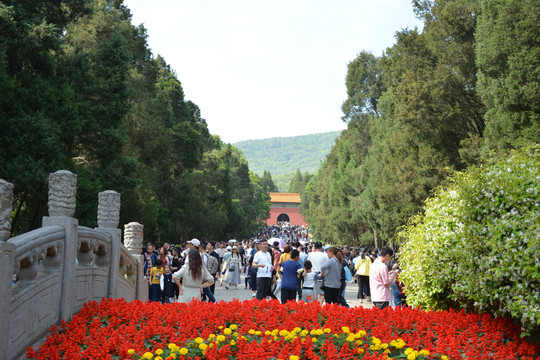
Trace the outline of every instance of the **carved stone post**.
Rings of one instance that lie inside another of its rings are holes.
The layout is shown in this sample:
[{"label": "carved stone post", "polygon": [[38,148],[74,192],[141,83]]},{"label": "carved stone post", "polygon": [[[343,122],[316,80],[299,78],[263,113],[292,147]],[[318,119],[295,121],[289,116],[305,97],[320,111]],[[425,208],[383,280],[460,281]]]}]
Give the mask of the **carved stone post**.
[{"label": "carved stone post", "polygon": [[145,277],[143,272],[144,264],[144,255],[142,255],[143,235],[143,225],[136,222],[132,222],[125,225],[124,236],[124,244],[126,248],[137,260],[138,265],[137,274],[137,292],[136,299],[143,301],[148,300],[148,282]]},{"label": "carved stone post", "polygon": [[98,226],[97,230],[109,234],[112,241],[111,251],[110,249],[108,296],[111,298],[117,298],[117,288],[119,272],[119,266],[121,239],[121,230],[117,228],[120,220],[120,213],[121,197],[120,193],[110,190],[99,193],[98,198],[99,199],[97,216]]},{"label": "carved stone post", "polygon": [[6,241],[9,239],[11,231],[11,217],[12,211],[13,193],[14,185],[2,179],[0,179],[0,241]]},{"label": "carved stone post", "polygon": [[11,231],[11,219],[13,195],[13,185],[0,178],[0,290],[0,319],[3,319],[0,323],[0,359],[7,358],[8,341],[10,337],[10,307],[12,291],[13,272],[15,259],[15,245],[8,242]]},{"label": "carved stone post", "polygon": [[54,173],[49,174],[49,199],[48,204],[49,216],[43,218],[43,227],[54,225],[59,225],[64,227],[66,233],[64,248],[65,249],[62,273],[61,318],[67,321],[71,319],[73,312],[75,293],[75,278],[76,262],[78,242],[78,220],[73,218],[76,206],[77,175],[65,170],[61,170]]},{"label": "carved stone post", "polygon": [[143,235],[143,231],[144,227],[142,224],[135,222],[131,222],[125,225],[124,238],[124,244],[126,248],[131,254],[136,255],[142,255]]}]

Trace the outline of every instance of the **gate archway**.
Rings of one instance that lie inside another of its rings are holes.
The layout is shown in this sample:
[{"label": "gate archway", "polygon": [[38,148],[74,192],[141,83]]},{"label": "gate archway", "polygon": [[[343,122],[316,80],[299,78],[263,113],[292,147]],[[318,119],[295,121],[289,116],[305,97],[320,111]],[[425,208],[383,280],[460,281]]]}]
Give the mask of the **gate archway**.
[{"label": "gate archway", "polygon": [[277,220],[278,224],[280,222],[289,222],[290,224],[290,218],[286,213],[281,213],[277,218]]}]

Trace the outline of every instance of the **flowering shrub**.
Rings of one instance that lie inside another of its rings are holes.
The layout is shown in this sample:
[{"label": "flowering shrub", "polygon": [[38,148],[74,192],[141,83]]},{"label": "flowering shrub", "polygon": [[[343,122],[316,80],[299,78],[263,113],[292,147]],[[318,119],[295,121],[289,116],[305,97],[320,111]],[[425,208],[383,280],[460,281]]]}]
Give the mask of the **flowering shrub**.
[{"label": "flowering shrub", "polygon": [[276,301],[260,301],[256,300],[213,303],[194,301],[189,304],[164,304],[134,302],[128,303],[123,300],[104,299],[100,303],[90,302],[70,321],[52,329],[46,341],[38,350],[28,349],[27,358],[32,359],[150,359],[158,360],[187,359],[386,359],[535,359],[540,353],[540,346],[520,338],[519,330],[506,318],[493,319],[490,315],[470,314],[452,311],[426,312],[411,308],[384,309],[344,308],[337,305],[320,306],[318,302],[309,303],[293,302],[283,305]]},{"label": "flowering shrub", "polygon": [[472,167],[464,173],[456,173],[446,186],[438,189],[432,197],[426,201],[425,213],[415,218],[400,235],[404,238],[400,263],[403,272],[399,277],[405,284],[408,304],[428,309],[464,308],[504,315],[510,315],[520,320],[526,333],[533,331],[540,326],[540,146],[533,146],[510,154],[483,167]]}]

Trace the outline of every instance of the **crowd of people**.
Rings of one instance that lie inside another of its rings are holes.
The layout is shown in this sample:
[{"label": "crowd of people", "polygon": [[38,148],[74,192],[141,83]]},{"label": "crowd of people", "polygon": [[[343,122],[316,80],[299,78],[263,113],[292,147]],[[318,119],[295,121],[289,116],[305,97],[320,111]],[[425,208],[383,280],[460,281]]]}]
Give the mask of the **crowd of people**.
[{"label": "crowd of people", "polygon": [[195,298],[215,302],[215,288],[217,284],[228,290],[242,285],[242,275],[244,279],[244,288],[252,290],[252,297],[259,299],[274,298],[283,302],[301,300],[308,302],[315,301],[331,304],[335,303],[348,307],[345,292],[346,285],[358,284],[357,299],[368,302],[381,309],[391,305],[396,306],[405,305],[405,296],[400,285],[398,263],[393,257],[393,251],[389,248],[378,249],[328,246],[308,240],[308,228],[281,224],[261,230],[250,240],[240,242],[233,240],[226,242],[204,242],[194,239],[177,246],[164,245],[157,250],[150,242],[144,250],[145,259],[144,272],[149,282],[149,300],[159,302],[189,302]]}]

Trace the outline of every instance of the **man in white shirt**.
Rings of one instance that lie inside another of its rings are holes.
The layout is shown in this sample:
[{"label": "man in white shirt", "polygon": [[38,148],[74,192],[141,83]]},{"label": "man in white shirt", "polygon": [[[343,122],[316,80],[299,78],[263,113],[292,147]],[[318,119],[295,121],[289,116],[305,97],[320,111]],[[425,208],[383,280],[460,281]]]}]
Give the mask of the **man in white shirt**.
[{"label": "man in white shirt", "polygon": [[268,244],[266,240],[261,240],[259,244],[259,251],[255,254],[252,265],[253,268],[257,269],[257,289],[256,298],[259,300],[266,299],[266,295],[270,292],[270,290],[272,283],[272,271],[274,270],[271,259],[271,255],[268,251]]},{"label": "man in white shirt", "polygon": [[[307,260],[311,261],[312,267],[312,272],[316,273],[321,271],[321,267],[327,262],[329,258],[323,251],[321,242],[314,242],[314,251],[309,254]],[[315,280],[314,293],[315,297],[314,300],[322,302],[324,299],[324,293],[322,289],[321,289],[323,282],[322,280]]]}]

